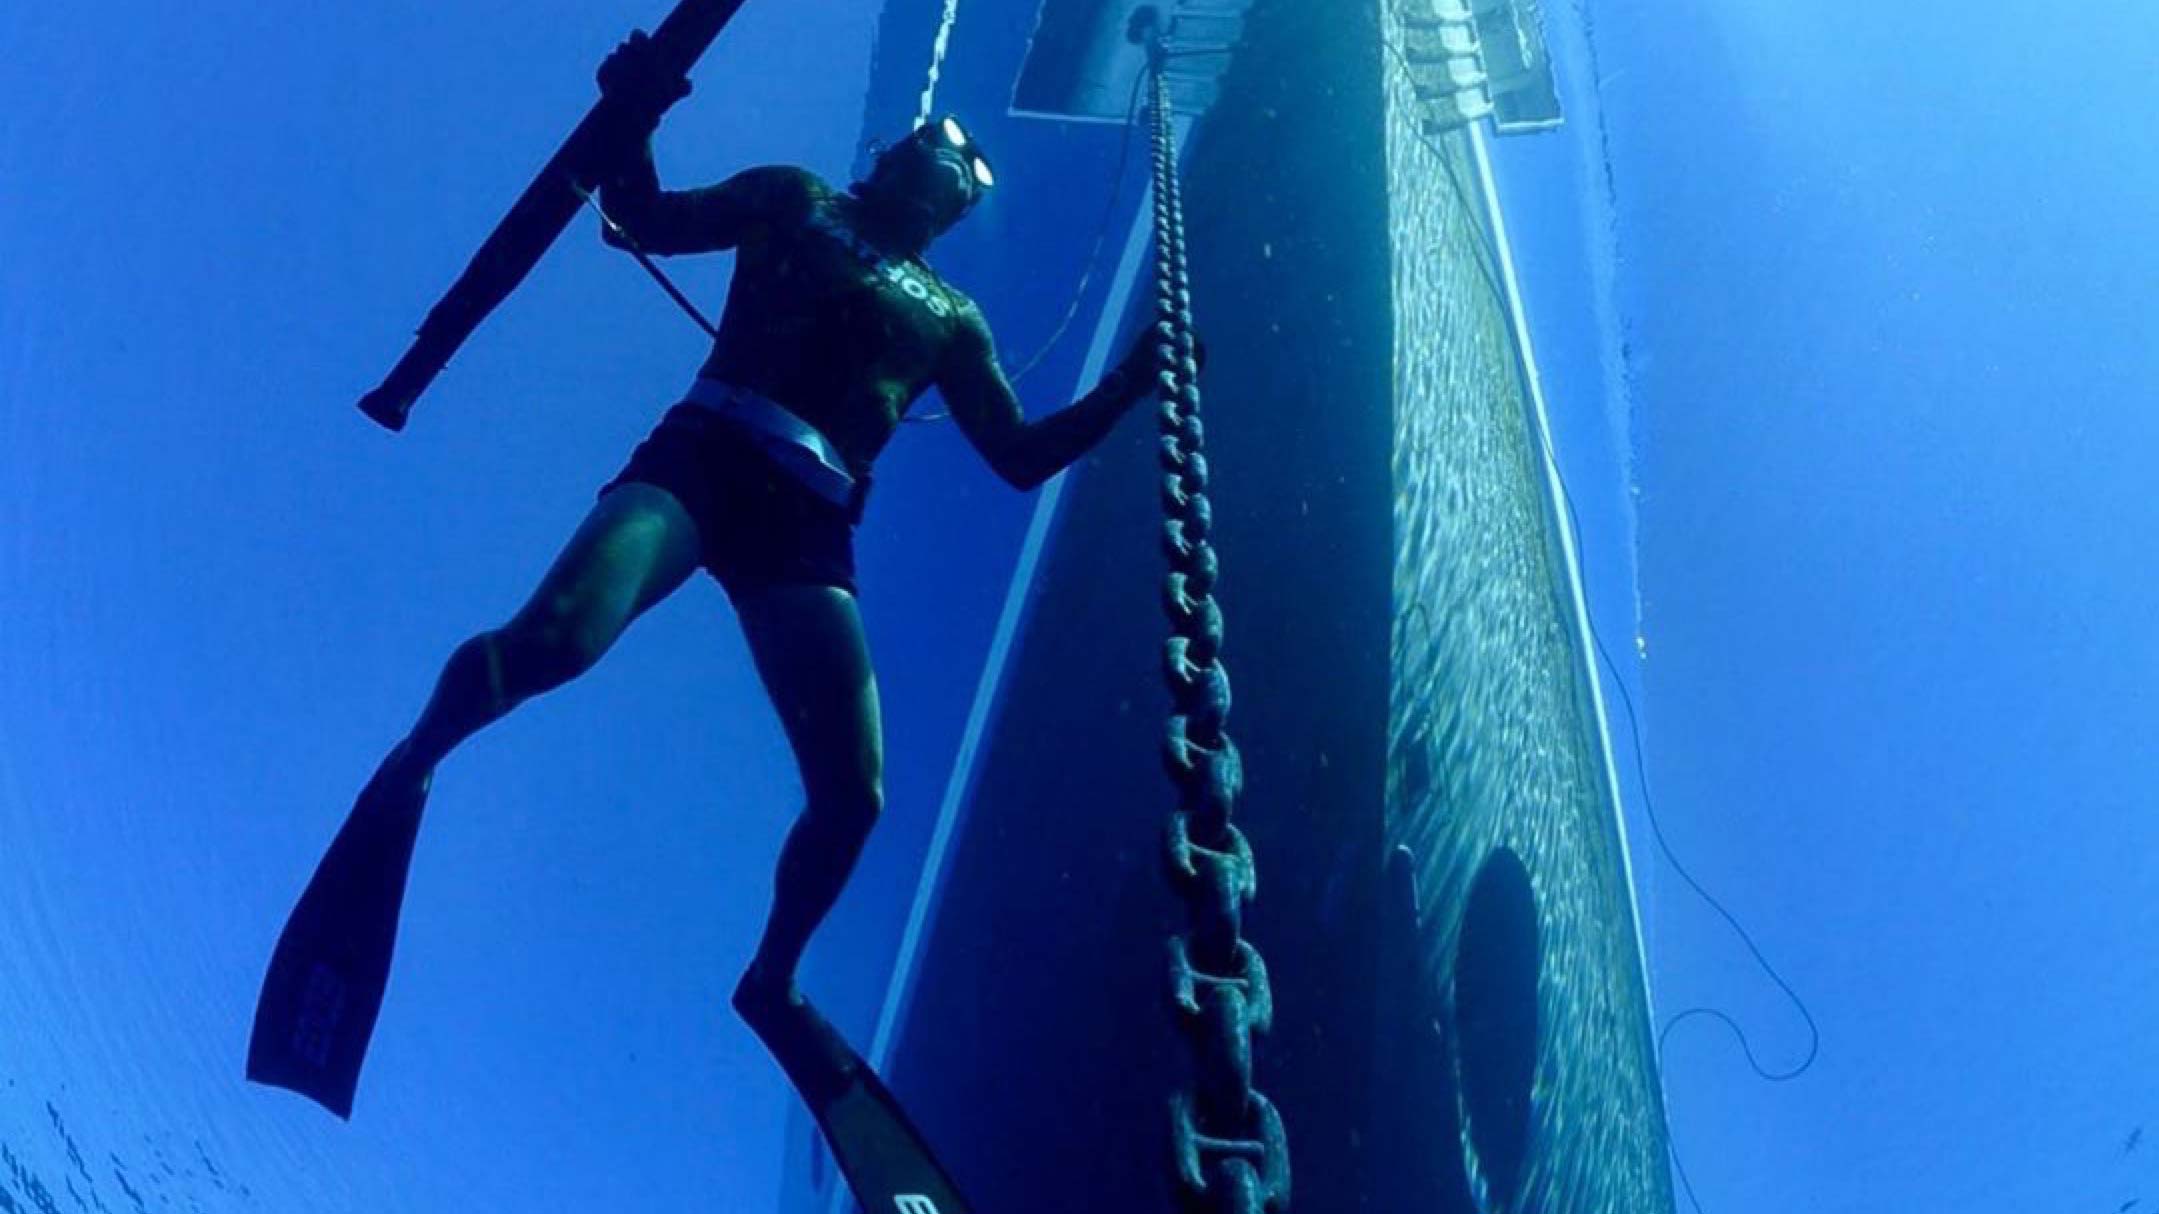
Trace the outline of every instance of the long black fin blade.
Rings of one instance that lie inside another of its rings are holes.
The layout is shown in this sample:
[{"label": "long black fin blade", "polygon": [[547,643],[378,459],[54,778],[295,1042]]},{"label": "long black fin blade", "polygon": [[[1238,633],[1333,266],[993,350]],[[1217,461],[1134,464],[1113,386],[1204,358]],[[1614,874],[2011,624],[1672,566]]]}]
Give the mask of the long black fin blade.
[{"label": "long black fin blade", "polygon": [[842,1173],[865,1214],[970,1214],[972,1208],[884,1082],[813,1007],[805,1002],[774,1017],[760,1034],[814,1115]]},{"label": "long black fin blade", "polygon": [[333,840],[281,933],[262,986],[251,1036],[246,1072],[250,1080],[291,1090],[318,1102],[337,1116],[349,1119],[357,1083],[388,980],[401,910],[421,814],[356,807]]}]

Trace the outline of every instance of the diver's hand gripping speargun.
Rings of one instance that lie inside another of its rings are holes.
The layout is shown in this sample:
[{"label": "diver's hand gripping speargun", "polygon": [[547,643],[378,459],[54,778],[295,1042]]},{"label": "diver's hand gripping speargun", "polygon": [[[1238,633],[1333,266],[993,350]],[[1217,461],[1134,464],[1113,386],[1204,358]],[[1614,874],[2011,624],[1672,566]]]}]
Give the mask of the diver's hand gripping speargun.
[{"label": "diver's hand gripping speargun", "polygon": [[[402,430],[415,402],[480,323],[515,289],[575,216],[584,196],[613,165],[624,129],[633,129],[653,114],[639,112],[653,100],[635,89],[605,93],[569,134],[480,247],[461,275],[429,312],[410,347],[379,386],[359,400],[361,412],[392,431]],[[648,40],[638,39],[652,73],[684,78],[745,0],[681,0]]]}]

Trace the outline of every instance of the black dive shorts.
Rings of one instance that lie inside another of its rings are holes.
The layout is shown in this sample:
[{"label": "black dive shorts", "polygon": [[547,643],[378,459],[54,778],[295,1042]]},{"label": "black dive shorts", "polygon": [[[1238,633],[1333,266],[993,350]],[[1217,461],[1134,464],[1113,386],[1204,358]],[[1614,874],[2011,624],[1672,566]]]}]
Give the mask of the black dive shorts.
[{"label": "black dive shorts", "polygon": [[853,518],[849,509],[816,495],[765,454],[737,427],[687,402],[673,406],[596,497],[627,481],[662,487],[681,503],[698,528],[702,565],[732,598],[739,590],[777,584],[830,585],[854,593]]}]

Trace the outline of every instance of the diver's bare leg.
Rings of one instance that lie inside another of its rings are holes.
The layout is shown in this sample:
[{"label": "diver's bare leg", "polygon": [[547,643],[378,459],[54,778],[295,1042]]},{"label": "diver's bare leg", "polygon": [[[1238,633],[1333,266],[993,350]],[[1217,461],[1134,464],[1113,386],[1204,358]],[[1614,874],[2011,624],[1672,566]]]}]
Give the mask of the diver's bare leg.
[{"label": "diver's bare leg", "polygon": [[654,486],[630,481],[611,490],[594,504],[527,602],[505,625],[473,636],[452,652],[426,705],[407,737],[393,749],[376,776],[424,789],[436,765],[459,744],[530,697],[566,683],[595,664],[633,619],[675,591],[697,567],[699,544],[695,524],[674,496]]},{"label": "diver's bare leg", "polygon": [[777,865],[771,913],[752,964],[736,994],[736,1007],[754,1022],[759,1006],[792,995],[793,976],[809,938],[835,903],[883,806],[881,710],[855,597],[834,587],[789,585],[738,593],[735,600],[755,662],[795,753],[805,791],[805,807],[788,834]]}]

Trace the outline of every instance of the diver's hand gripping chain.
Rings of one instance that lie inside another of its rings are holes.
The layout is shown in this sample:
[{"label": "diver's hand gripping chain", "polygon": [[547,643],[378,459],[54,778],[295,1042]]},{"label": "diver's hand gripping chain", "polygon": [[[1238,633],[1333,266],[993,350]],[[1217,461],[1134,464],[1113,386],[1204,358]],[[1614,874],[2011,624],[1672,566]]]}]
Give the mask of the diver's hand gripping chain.
[{"label": "diver's hand gripping chain", "polygon": [[1209,538],[1211,518],[1182,213],[1167,85],[1158,55],[1152,75],[1156,335],[1164,368],[1158,383],[1165,551],[1169,564],[1163,601],[1173,632],[1165,647],[1165,674],[1174,705],[1165,730],[1165,763],[1180,799],[1167,827],[1169,871],[1189,910],[1189,931],[1169,938],[1168,953],[1172,1000],[1188,1033],[1195,1062],[1195,1081],[1170,1099],[1174,1161],[1185,1203],[1213,1214],[1255,1214],[1288,1209],[1290,1173],[1285,1131],[1276,1107],[1253,1086],[1251,1035],[1271,1027],[1272,997],[1262,956],[1241,937],[1241,910],[1257,889],[1250,845],[1229,818],[1242,785],[1241,759],[1225,728],[1232,693],[1220,656],[1223,618],[1212,593],[1219,567]]}]

